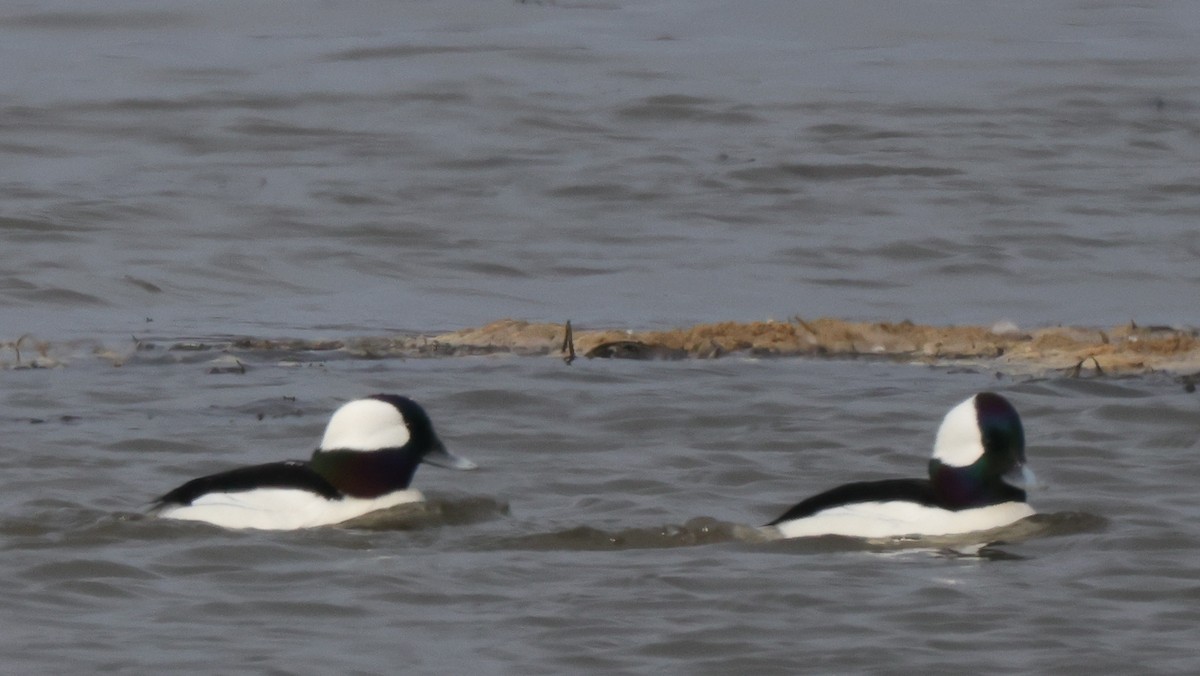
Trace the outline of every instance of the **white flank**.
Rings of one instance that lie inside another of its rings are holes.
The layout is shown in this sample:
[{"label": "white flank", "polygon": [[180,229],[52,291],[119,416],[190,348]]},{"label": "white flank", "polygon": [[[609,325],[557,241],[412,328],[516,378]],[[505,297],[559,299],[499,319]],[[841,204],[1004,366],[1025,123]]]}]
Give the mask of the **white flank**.
[{"label": "white flank", "polygon": [[965,467],[971,465],[984,455],[984,451],[975,404],[975,397],[973,396],[949,411],[946,415],[938,431],[934,447],[933,457],[951,467]]},{"label": "white flank", "polygon": [[398,491],[372,499],[346,498],[331,500],[310,492],[296,489],[271,488],[229,493],[210,493],[197,498],[191,505],[166,507],[157,514],[160,518],[200,521],[228,528],[239,529],[289,530],[336,524],[375,511],[407,503],[420,502],[425,499],[419,490],[411,489]]},{"label": "white flank", "polygon": [[320,445],[323,450],[340,450],[371,451],[386,448],[398,448],[404,446],[411,438],[401,412],[390,403],[374,399],[363,399],[348,402],[335,411],[328,424]]},{"label": "white flank", "polygon": [[870,538],[895,537],[909,535],[952,535],[992,529],[1006,525],[1035,514],[1035,510],[1024,502],[1010,502],[965,510],[953,511],[907,502],[893,501],[856,503],[827,509],[812,516],[780,523],[774,526],[784,538],[791,538],[830,535]]}]

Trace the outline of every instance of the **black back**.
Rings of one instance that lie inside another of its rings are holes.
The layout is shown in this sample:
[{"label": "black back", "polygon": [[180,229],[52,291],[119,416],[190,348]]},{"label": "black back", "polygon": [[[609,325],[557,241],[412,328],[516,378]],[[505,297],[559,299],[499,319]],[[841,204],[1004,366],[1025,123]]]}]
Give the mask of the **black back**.
[{"label": "black back", "polygon": [[859,482],[842,485],[806,499],[766,525],[776,525],[782,522],[808,517],[826,509],[848,504],[871,502],[906,501],[933,507],[942,507],[931,482],[923,479],[890,479],[881,481]]},{"label": "black back", "polygon": [[329,499],[342,498],[342,493],[310,468],[308,463],[300,461],[285,461],[244,467],[202,477],[189,481],[154,501],[159,508],[170,504],[187,505],[204,494],[218,492],[243,492],[258,488],[289,488],[309,491]]}]

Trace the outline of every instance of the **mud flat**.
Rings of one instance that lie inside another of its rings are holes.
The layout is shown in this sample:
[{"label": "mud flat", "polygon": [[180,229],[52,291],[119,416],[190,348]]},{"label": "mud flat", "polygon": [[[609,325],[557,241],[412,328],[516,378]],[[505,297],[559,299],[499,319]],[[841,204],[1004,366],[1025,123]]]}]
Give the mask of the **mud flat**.
[{"label": "mud flat", "polygon": [[[612,330],[572,330],[575,355],[587,358],[675,359],[733,356],[788,357],[872,358],[930,364],[972,364],[1012,373],[1032,373],[1059,370],[1078,375],[1083,372],[1122,375],[1162,371],[1187,375],[1200,369],[1200,338],[1196,329],[1127,324],[1104,329],[1056,326],[1024,331],[1006,322],[992,326],[932,326],[907,322],[854,322],[832,318],[808,319],[794,318],[788,321],[725,322],[661,331]],[[477,328],[440,335],[431,339],[448,351],[461,350],[564,355],[565,326],[502,320]]]},{"label": "mud flat", "polygon": [[797,317],[787,321],[723,322],[659,331],[583,328],[506,318],[480,327],[439,334],[400,334],[315,340],[247,337],[188,341],[146,341],[133,338],[129,344],[114,346],[60,344],[26,336],[0,343],[0,368],[52,368],[94,358],[119,366],[140,360],[212,363],[214,372],[239,372],[243,359],[258,362],[272,360],[284,364],[343,358],[430,358],[488,354],[506,354],[574,359],[708,359],[732,356],[755,357],[864,358],[936,365],[967,365],[1012,374],[1036,374],[1056,371],[1071,375],[1131,375],[1160,372],[1179,375],[1190,383],[1200,378],[1200,332],[1195,329],[1127,324],[1103,329],[1061,326],[1024,330],[1006,322],[991,326],[936,326],[902,322],[854,322],[834,318],[804,319]]}]

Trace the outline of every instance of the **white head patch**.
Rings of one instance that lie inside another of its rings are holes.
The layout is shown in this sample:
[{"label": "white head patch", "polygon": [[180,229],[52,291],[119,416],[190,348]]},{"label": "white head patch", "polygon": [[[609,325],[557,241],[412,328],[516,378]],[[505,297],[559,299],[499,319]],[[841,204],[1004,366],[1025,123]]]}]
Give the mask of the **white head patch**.
[{"label": "white head patch", "polygon": [[344,404],[332,416],[326,428],[319,449],[326,450],[373,451],[385,448],[396,448],[404,446],[410,440],[410,434],[400,411],[392,404],[375,399],[361,399]]},{"label": "white head patch", "polygon": [[975,395],[948,411],[938,431],[934,447],[933,457],[946,465],[954,467],[965,467],[974,463],[984,455],[984,449],[975,404]]}]

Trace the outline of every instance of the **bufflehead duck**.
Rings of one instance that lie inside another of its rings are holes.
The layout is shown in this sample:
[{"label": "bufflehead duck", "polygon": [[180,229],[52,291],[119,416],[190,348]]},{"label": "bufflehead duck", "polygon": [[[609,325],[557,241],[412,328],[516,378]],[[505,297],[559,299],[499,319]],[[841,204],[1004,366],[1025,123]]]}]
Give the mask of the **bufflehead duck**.
[{"label": "bufflehead duck", "polygon": [[476,464],[448,452],[438,437],[426,412],[412,399],[392,394],[378,394],[344,404],[332,415],[319,446],[309,461],[286,461],[250,466],[193,479],[157,499],[151,511],[161,518],[201,521],[229,528],[288,530],[334,524],[395,505],[423,501],[423,494],[408,487],[420,462],[458,470],[474,469]]},{"label": "bufflehead duck", "polygon": [[894,479],[846,484],[809,498],[796,505],[766,526],[786,538],[826,535],[878,538],[912,535],[953,535],[998,528],[1036,513],[1026,502],[1024,486],[1034,484],[1033,472],[1026,466],[1023,428],[1017,411],[1003,396],[988,392],[975,395],[950,410],[939,427],[929,468],[929,479]]}]

